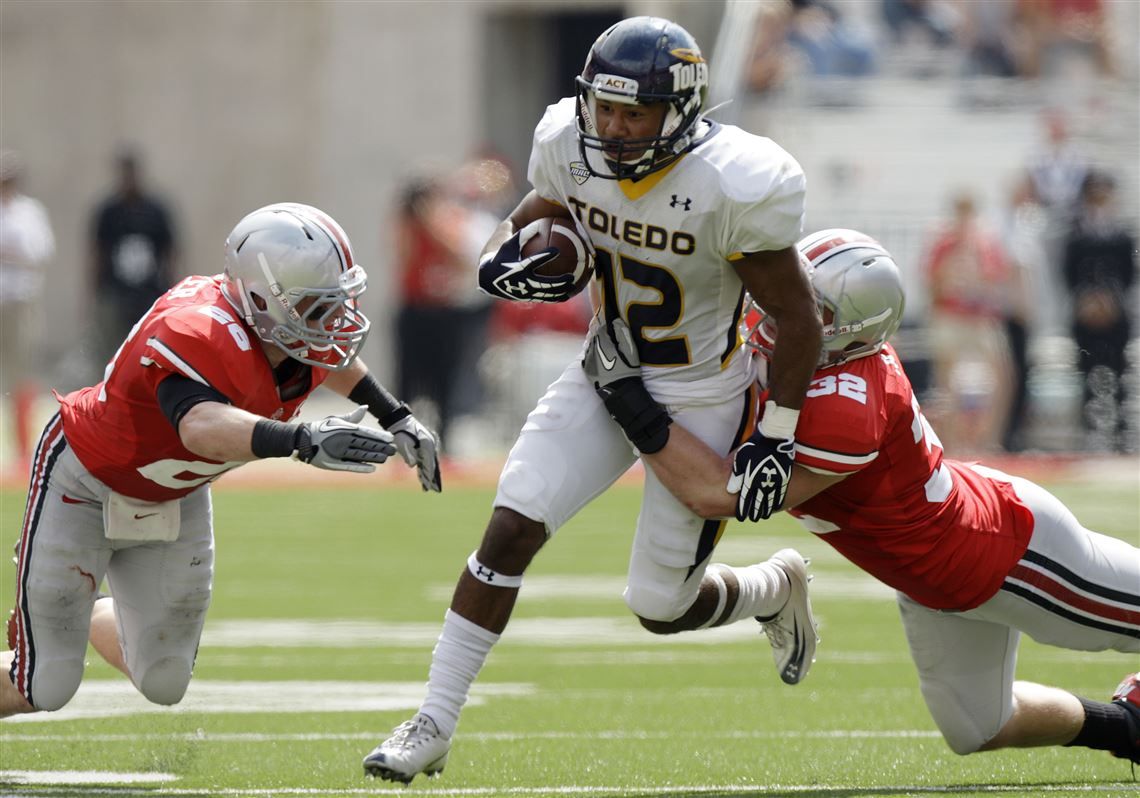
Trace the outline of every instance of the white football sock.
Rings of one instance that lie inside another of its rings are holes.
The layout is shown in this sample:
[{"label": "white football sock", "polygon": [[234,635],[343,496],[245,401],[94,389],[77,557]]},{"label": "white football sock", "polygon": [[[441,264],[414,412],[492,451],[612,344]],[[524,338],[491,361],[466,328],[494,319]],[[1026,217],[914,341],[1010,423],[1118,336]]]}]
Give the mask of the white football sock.
[{"label": "white football sock", "polygon": [[430,716],[443,736],[450,738],[454,733],[461,709],[467,699],[470,687],[500,635],[490,632],[448,609],[446,613],[444,625],[435,647],[429,672],[428,693],[419,711]]},{"label": "white football sock", "polygon": [[727,602],[727,587],[719,569],[728,567],[712,563],[705,572],[705,578],[707,578],[717,592],[717,603],[710,617],[696,629],[703,629],[711,627],[720,617],[724,610]]},{"label": "white football sock", "polygon": [[790,596],[790,582],[782,567],[769,561],[741,568],[720,566],[729,571],[736,577],[738,588],[737,601],[725,621],[725,625],[735,622],[747,617],[770,617],[779,612],[787,602]]}]

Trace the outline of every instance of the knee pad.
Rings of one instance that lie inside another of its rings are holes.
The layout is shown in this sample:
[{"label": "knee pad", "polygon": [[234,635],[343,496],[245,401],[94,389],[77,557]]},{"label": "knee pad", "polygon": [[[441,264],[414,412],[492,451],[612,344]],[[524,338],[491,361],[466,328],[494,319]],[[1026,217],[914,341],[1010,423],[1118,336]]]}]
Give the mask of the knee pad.
[{"label": "knee pad", "polygon": [[80,684],[84,670],[84,659],[59,658],[37,663],[32,679],[31,704],[37,710],[50,712],[61,709],[73,698]]},{"label": "knee pad", "polygon": [[[643,620],[665,622],[671,622],[684,615],[697,596],[694,591],[687,589],[683,592],[664,593],[656,589],[643,585],[628,584],[622,596],[630,610]],[[645,627],[651,631],[652,627]]]},{"label": "knee pad", "polygon": [[966,709],[958,704],[951,691],[936,689],[928,685],[922,685],[922,692],[933,719],[947,744],[955,754],[965,755],[977,752],[996,732],[986,735]]},{"label": "knee pad", "polygon": [[137,688],[150,702],[161,705],[173,705],[179,703],[185,694],[192,675],[192,663],[180,657],[165,657],[151,664],[136,680]]}]

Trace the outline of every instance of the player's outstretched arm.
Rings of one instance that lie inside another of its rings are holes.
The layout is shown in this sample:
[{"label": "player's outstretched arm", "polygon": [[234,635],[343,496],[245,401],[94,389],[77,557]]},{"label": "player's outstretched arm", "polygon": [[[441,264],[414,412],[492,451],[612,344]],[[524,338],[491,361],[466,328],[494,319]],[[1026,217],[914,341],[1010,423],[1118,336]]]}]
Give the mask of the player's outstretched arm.
[{"label": "player's outstretched arm", "polygon": [[295,457],[301,461],[323,469],[368,473],[397,451],[392,433],[359,425],[366,411],[363,406],[343,416],[330,416],[315,422],[289,423],[270,420],[217,401],[203,401],[189,408],[176,425],[182,444],[190,451],[202,457],[223,462],[239,462],[272,457]]},{"label": "player's outstretched arm", "polygon": [[[582,367],[613,418],[634,444],[646,437],[645,429],[653,430],[652,445],[640,447],[642,459],[675,497],[696,514],[705,518],[724,518],[739,512],[740,498],[726,488],[732,474],[738,452],[723,457],[685,428],[673,422],[665,410],[650,397],[641,380],[636,350],[625,324],[621,319],[608,325],[594,319]],[[788,485],[784,508],[796,506],[843,478],[819,474],[795,465]],[[750,505],[746,503],[744,518],[758,520]]]},{"label": "player's outstretched arm", "polygon": [[[655,454],[643,455],[642,459],[669,490],[694,513],[704,518],[718,518],[731,517],[738,510],[739,497],[727,491],[725,486],[732,470],[734,452],[723,458],[683,426],[673,423],[667,445]],[[791,510],[847,476],[819,474],[799,465],[794,465],[783,508]]]}]

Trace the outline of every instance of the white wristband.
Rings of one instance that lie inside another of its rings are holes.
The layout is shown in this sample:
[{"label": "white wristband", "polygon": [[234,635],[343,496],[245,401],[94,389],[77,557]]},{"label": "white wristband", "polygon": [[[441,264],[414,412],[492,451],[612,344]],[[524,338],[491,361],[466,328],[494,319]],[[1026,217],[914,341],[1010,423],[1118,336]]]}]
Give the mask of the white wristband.
[{"label": "white wristband", "polygon": [[493,587],[512,588],[520,588],[523,582],[523,575],[505,575],[492,570],[481,564],[476,557],[477,552],[473,552],[468,559],[467,566],[470,573],[480,581]]},{"label": "white wristband", "polygon": [[758,427],[760,434],[768,438],[780,440],[794,439],[800,410],[779,406],[772,400],[768,400],[765,404],[763,415]]}]

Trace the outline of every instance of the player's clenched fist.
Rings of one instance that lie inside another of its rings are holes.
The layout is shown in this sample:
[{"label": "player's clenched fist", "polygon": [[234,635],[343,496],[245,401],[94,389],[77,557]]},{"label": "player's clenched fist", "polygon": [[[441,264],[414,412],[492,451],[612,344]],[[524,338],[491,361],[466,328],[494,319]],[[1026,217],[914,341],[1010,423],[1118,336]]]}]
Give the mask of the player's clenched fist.
[{"label": "player's clenched fist", "polygon": [[728,492],[738,494],[736,517],[739,521],[767,519],[781,508],[786,496],[794,459],[794,439],[773,439],[757,433],[734,452],[732,472],[726,488]]},{"label": "player's clenched fist", "polygon": [[367,473],[375,470],[375,464],[382,463],[397,451],[392,433],[362,426],[358,423],[368,409],[362,405],[350,413],[340,416],[330,416],[318,421],[300,424],[296,444],[296,456],[298,460],[323,469]]},{"label": "player's clenched fist", "polygon": [[529,255],[523,255],[523,250],[532,239],[539,235],[541,220],[537,220],[525,226],[504,242],[497,251],[484,256],[479,265],[478,281],[479,287],[483,292],[498,298],[516,301],[562,302],[574,294],[574,276],[569,274],[549,276],[538,273],[539,268],[559,255],[558,247],[549,247]]}]

